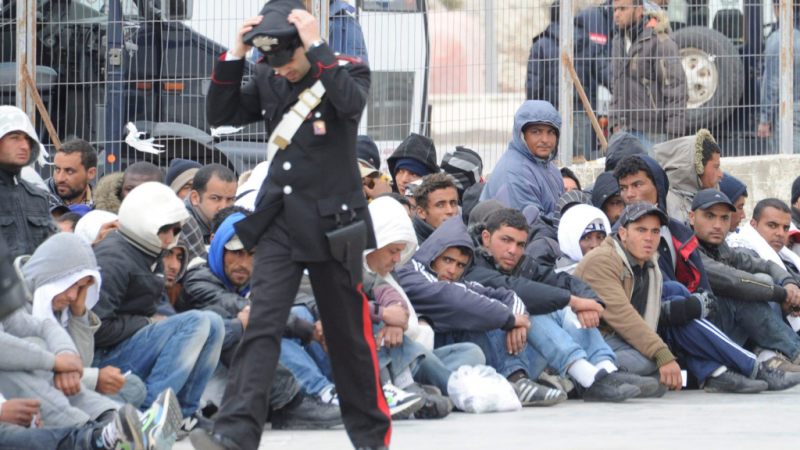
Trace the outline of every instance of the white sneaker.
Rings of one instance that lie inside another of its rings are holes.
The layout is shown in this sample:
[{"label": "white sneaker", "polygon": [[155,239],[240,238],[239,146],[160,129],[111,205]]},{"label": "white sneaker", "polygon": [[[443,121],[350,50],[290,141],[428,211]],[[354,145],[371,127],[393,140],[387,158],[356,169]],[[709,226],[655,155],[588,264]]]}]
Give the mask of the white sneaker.
[{"label": "white sneaker", "polygon": [[383,387],[383,392],[390,410],[392,420],[402,419],[411,416],[424,406],[425,400],[421,395],[409,393],[395,386],[388,381]]}]

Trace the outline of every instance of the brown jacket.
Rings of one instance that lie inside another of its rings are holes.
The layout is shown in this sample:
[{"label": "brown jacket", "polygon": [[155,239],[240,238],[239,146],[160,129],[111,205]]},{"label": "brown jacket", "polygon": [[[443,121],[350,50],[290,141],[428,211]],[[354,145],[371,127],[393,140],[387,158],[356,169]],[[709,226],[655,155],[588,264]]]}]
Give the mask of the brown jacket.
[{"label": "brown jacket", "polygon": [[660,311],[662,276],[657,263],[658,253],[653,256],[654,267],[649,270],[650,285],[648,292],[647,304],[644,316],[640,315],[631,304],[630,299],[634,285],[633,272],[623,248],[616,238],[609,236],[600,247],[587,254],[575,269],[574,275],[589,284],[605,303],[607,308],[603,314],[600,330],[605,334],[617,334],[638,351],[646,357],[655,360],[659,367],[675,359],[666,345],[656,332]]}]

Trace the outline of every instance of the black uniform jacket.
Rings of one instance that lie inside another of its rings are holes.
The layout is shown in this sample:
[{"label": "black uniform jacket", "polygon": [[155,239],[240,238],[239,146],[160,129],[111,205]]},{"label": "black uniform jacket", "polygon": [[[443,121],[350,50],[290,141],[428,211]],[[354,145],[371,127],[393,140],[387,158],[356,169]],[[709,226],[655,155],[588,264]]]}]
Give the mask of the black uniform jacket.
[{"label": "black uniform jacket", "polygon": [[305,78],[294,84],[276,74],[263,60],[257,64],[255,76],[242,86],[245,60],[226,61],[223,54],[216,65],[208,95],[207,117],[211,126],[231,125],[236,127],[264,119],[268,133],[276,129],[283,116],[297,101],[300,94],[320,79],[327,91],[321,103],[310,113],[285,150],[279,150],[271,163],[269,174],[258,195],[255,214],[236,224],[237,234],[248,249],[253,248],[281,211],[285,211],[290,237],[289,245],[292,250],[292,261],[317,262],[332,259],[325,233],[337,228],[337,214],[345,226],[354,217],[366,221],[368,233],[367,248],[375,248],[374,232],[362,186],[356,155],[357,128],[370,89],[370,69],[359,58],[335,55],[326,43],[305,53],[312,68]]}]

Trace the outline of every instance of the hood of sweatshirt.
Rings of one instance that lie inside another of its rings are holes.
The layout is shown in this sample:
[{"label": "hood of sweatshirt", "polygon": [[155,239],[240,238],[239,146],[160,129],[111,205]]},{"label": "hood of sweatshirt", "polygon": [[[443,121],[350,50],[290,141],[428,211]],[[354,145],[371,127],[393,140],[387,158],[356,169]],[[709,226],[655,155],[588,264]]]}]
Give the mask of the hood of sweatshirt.
[{"label": "hood of sweatshirt", "polygon": [[38,161],[43,165],[46,161],[48,154],[45,148],[39,141],[38,135],[29,118],[25,112],[14,106],[0,106],[0,140],[8,134],[17,131],[25,133],[30,145],[30,155],[29,159],[25,165],[29,166]]},{"label": "hood of sweatshirt", "polygon": [[442,223],[420,247],[414,256],[414,259],[425,266],[431,273],[435,273],[431,266],[432,262],[444,253],[449,247],[464,247],[470,249],[470,258],[467,267],[471,265],[474,259],[473,242],[461,217],[453,217]]},{"label": "hood of sweatshirt", "polygon": [[664,171],[656,160],[646,155],[635,155],[645,161],[655,182],[658,196],[658,202],[657,206],[664,212],[667,212],[666,200],[670,187],[670,181],[665,171]]},{"label": "hood of sweatshirt", "polygon": [[572,261],[579,262],[582,260],[584,255],[580,246],[580,241],[587,227],[591,224],[595,224],[602,225],[607,235],[611,234],[611,226],[606,215],[599,209],[589,205],[582,204],[573,206],[565,214],[558,229],[558,240],[561,251],[567,255]]},{"label": "hood of sweatshirt", "polygon": [[626,132],[616,132],[608,142],[606,161],[605,164],[605,172],[613,172],[618,162],[627,156],[638,154],[641,155],[646,155],[647,151],[641,142],[634,136]]},{"label": "hood of sweatshirt", "polygon": [[214,274],[222,280],[228,290],[244,296],[250,291],[250,287],[249,283],[237,291],[233,287],[230,283],[225,273],[224,257],[225,245],[237,234],[234,225],[245,218],[245,215],[241,213],[234,213],[227,217],[222,223],[214,234],[214,238],[211,243],[208,255],[208,261],[209,267]]},{"label": "hood of sweatshirt", "polygon": [[[189,214],[184,205],[171,188],[159,182],[148,182],[142,184],[130,192],[126,197],[119,210],[119,221],[120,227],[118,231],[124,239],[141,251],[151,256],[157,256],[162,253],[161,242],[158,236],[158,231],[163,226],[176,223],[180,225],[188,218]],[[179,231],[169,249],[176,246],[180,237]]]},{"label": "hood of sweatshirt", "polygon": [[546,101],[536,100],[526,100],[515,114],[512,139],[509,144],[509,148],[521,154],[530,160],[541,164],[545,164],[554,160],[558,154],[558,141],[553,151],[546,160],[533,155],[524,140],[522,130],[526,125],[533,124],[544,124],[549,125],[556,129],[557,132],[560,136],[561,118],[553,105]]},{"label": "hood of sweatshirt", "polygon": [[412,132],[398,147],[387,160],[391,177],[395,180],[397,161],[403,158],[410,158],[418,161],[424,165],[432,173],[436,173],[440,172],[440,168],[437,163],[437,155],[435,146],[433,140],[429,138]]},{"label": "hood of sweatshirt", "polygon": [[119,217],[115,214],[107,211],[95,210],[88,213],[80,219],[75,227],[74,234],[82,239],[91,246],[97,238],[102,227],[107,223],[117,221]]},{"label": "hood of sweatshirt", "polygon": [[[387,197],[374,199],[368,206],[374,229],[378,249],[394,243],[405,243],[406,247],[401,253],[401,261],[395,265],[399,267],[405,264],[413,257],[417,250],[417,237],[412,222],[403,206],[394,199]],[[365,251],[366,255],[375,249]]]},{"label": "hood of sweatshirt", "polygon": [[620,195],[619,184],[611,172],[603,172],[597,177],[591,196],[591,202],[594,207],[602,209],[603,206],[608,199],[616,195]]},{"label": "hood of sweatshirt", "polygon": [[734,203],[747,191],[747,186],[737,178],[727,173],[723,173],[723,178],[719,182],[719,190],[725,194],[729,198],[732,203]]},{"label": "hood of sweatshirt", "polygon": [[[98,303],[101,284],[100,269],[98,265],[92,248],[81,238],[71,233],[59,233],[46,240],[32,255],[18,258],[16,266],[24,279],[29,299],[33,304],[32,314],[36,317],[44,319],[55,318],[52,306],[53,299],[84,277],[91,276],[94,280],[94,284],[87,289],[86,307],[89,311]],[[67,314],[61,314],[61,323],[66,326]]]}]

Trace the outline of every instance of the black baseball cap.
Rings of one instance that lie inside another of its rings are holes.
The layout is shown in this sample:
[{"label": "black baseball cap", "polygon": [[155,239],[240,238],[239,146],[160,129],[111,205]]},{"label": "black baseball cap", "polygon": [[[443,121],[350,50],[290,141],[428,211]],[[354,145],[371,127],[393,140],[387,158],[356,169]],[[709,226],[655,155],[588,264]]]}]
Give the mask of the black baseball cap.
[{"label": "black baseball cap", "polygon": [[624,227],[633,222],[637,221],[643,217],[648,215],[657,217],[660,221],[662,226],[665,226],[669,224],[669,217],[655,205],[645,201],[638,201],[626,206],[619,219],[619,226]]},{"label": "black baseball cap", "polygon": [[359,135],[357,138],[357,157],[359,161],[369,165],[372,168],[376,170],[380,170],[381,162],[380,153],[378,148],[374,141],[369,137],[365,135]]},{"label": "black baseball cap", "polygon": [[303,3],[298,0],[269,0],[260,12],[263,21],[243,36],[243,42],[247,45],[251,45],[259,49],[266,59],[271,68],[282,67],[291,61],[295,51],[302,43],[296,27],[288,21],[288,17],[294,9],[300,9],[305,10]]},{"label": "black baseball cap", "polygon": [[714,189],[706,189],[697,193],[694,198],[692,205],[692,211],[695,211],[699,209],[704,210],[709,208],[717,204],[723,204],[729,207],[732,212],[736,212],[736,208],[727,196],[721,191]]}]

